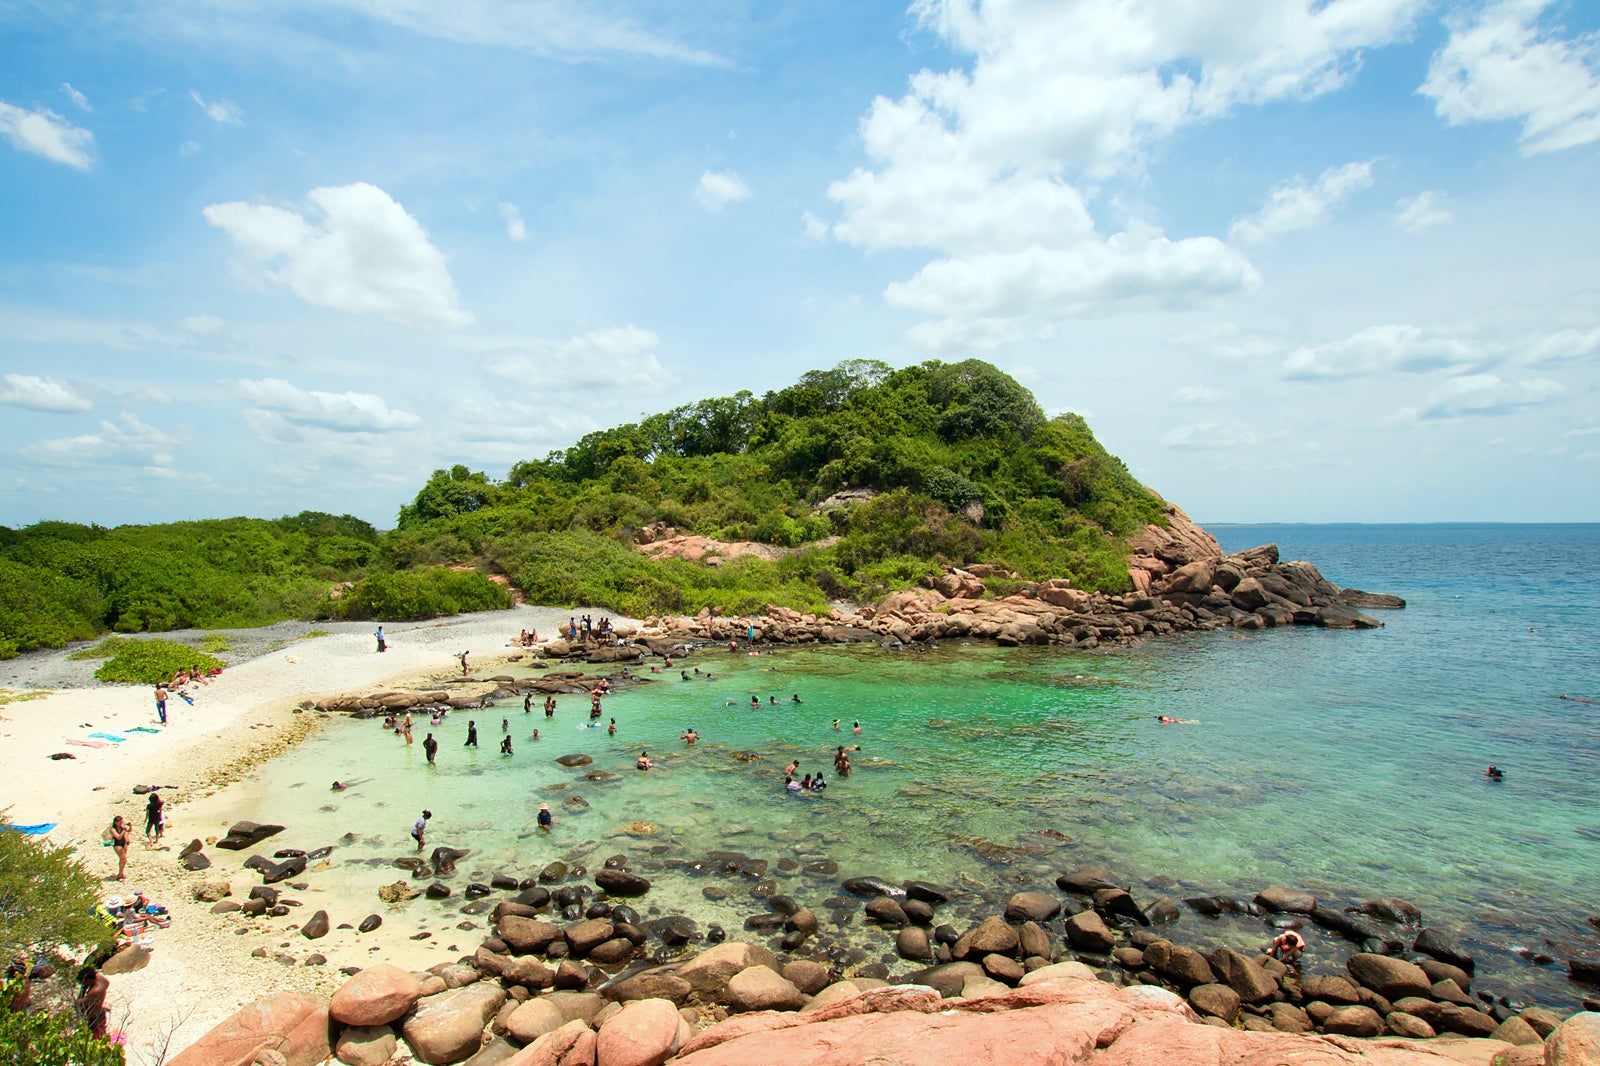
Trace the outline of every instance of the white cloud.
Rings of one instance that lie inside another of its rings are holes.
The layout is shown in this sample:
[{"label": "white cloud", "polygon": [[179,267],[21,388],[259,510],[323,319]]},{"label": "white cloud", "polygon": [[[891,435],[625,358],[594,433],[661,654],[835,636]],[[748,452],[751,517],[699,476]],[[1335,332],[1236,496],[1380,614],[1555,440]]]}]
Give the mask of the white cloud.
[{"label": "white cloud", "polygon": [[735,171],[707,171],[701,174],[695,190],[695,198],[701,207],[710,212],[720,211],[728,203],[747,200],[752,196],[751,190]]},{"label": "white cloud", "polygon": [[902,98],[876,98],[858,128],[870,165],[831,185],[828,194],[843,210],[832,236],[865,249],[928,248],[944,255],[911,280],[888,287],[889,304],[935,317],[912,330],[913,341],[930,346],[993,344],[1039,333],[1042,322],[1126,308],[1192,308],[1254,290],[1260,275],[1239,251],[1212,237],[1175,238],[1135,219],[1121,232],[1103,233],[1089,212],[1087,182],[1140,169],[1150,147],[1188,125],[1215,120],[1242,106],[1315,96],[1340,86],[1358,64],[1360,49],[1400,39],[1424,0],[1204,0],[1180,6],[1158,0],[1066,0],[1054,3],[977,3],[973,0],[917,0],[912,12],[952,49],[972,57],[969,69],[916,73]]},{"label": "white cloud", "polygon": [[240,250],[264,266],[264,280],[282,285],[311,304],[353,313],[375,313],[400,321],[429,320],[450,325],[465,325],[473,319],[458,307],[457,294],[443,255],[433,246],[422,226],[382,189],[366,183],[312,189],[307,197],[319,218],[282,208],[236,202],[210,205],[202,211],[209,222],[226,232]]},{"label": "white cloud", "polygon": [[226,324],[222,319],[212,315],[203,313],[186,317],[182,320],[181,325],[184,331],[198,337],[214,336],[222,332]]},{"label": "white cloud", "polygon": [[1506,381],[1491,374],[1476,374],[1454,378],[1446,382],[1430,396],[1417,416],[1420,420],[1437,420],[1506,415],[1520,409],[1548,405],[1565,387],[1559,383],[1548,379]]},{"label": "white cloud", "polygon": [[542,0],[510,4],[499,0],[457,0],[445,6],[432,0],[329,0],[334,3],[417,33],[458,43],[520,49],[540,55],[577,57],[609,53],[644,55],[699,64],[721,64],[725,61],[709,52],[686,46],[646,29],[627,18],[599,11],[596,5],[570,0]]},{"label": "white cloud", "polygon": [[1532,337],[1520,346],[1521,361],[1530,366],[1547,366],[1592,359],[1600,350],[1600,328],[1568,328]]},{"label": "white cloud", "polygon": [[222,100],[209,102],[203,98],[198,91],[191,91],[190,95],[194,102],[214,121],[226,124],[242,125],[242,111],[230,101]]},{"label": "white cloud", "polygon": [[165,466],[171,462],[170,448],[181,442],[180,438],[157,429],[126,413],[114,421],[102,420],[96,433],[64,438],[48,439],[28,446],[23,450],[30,456],[45,464],[59,466],[114,465]]},{"label": "white cloud", "polygon": [[5,374],[4,385],[0,389],[0,404],[42,411],[61,412],[82,412],[90,410],[92,405],[68,383],[59,379],[17,374]]},{"label": "white cloud", "polygon": [[407,411],[390,408],[382,398],[372,394],[352,392],[334,393],[317,390],[304,390],[281,379],[269,378],[256,380],[245,379],[234,383],[238,394],[261,411],[273,413],[292,423],[341,432],[387,432],[413,428],[421,423],[419,416]]},{"label": "white cloud", "polygon": [[577,389],[658,388],[671,384],[674,378],[657,360],[658,337],[654,332],[631,325],[594,330],[555,344],[549,342],[486,353],[482,366],[486,372],[516,382],[548,382],[548,387]]},{"label": "white cloud", "polygon": [[1453,213],[1441,205],[1439,194],[1432,190],[1426,190],[1414,196],[1402,198],[1396,204],[1397,210],[1394,225],[1405,233],[1419,233],[1427,229],[1453,221]]},{"label": "white cloud", "polygon": [[1333,209],[1346,201],[1353,193],[1371,187],[1373,161],[1355,162],[1324,170],[1313,183],[1298,177],[1275,188],[1262,208],[1254,215],[1236,220],[1230,228],[1230,239],[1246,243],[1263,243],[1283,234],[1311,227],[1325,222]]},{"label": "white cloud", "polygon": [[52,110],[44,109],[31,111],[0,101],[0,135],[17,149],[82,170],[88,170],[94,163],[94,139],[91,131],[74,126]]},{"label": "white cloud", "polygon": [[1559,150],[1600,141],[1600,36],[1590,33],[1563,39],[1555,30],[1538,24],[1550,0],[1502,0],[1448,20],[1451,36],[1433,57],[1420,93],[1433,99],[1436,113],[1452,126],[1474,121],[1521,120],[1522,130],[1519,139],[1524,156]]},{"label": "white cloud", "polygon": [[1219,390],[1205,386],[1184,386],[1177,389],[1173,395],[1173,400],[1178,403],[1187,404],[1207,405],[1220,403],[1225,399],[1225,395]]},{"label": "white cloud", "polygon": [[1302,346],[1289,353],[1285,361],[1285,376],[1291,379],[1304,380],[1359,377],[1392,372],[1419,373],[1441,370],[1460,370],[1486,359],[1484,351],[1458,338],[1431,333],[1411,324],[1387,324],[1367,328],[1345,339],[1315,346]]},{"label": "white cloud", "polygon": [[61,91],[80,109],[87,112],[92,112],[92,108],[86,96],[80,91],[67,82],[63,82],[60,86]]},{"label": "white cloud", "polygon": [[498,206],[499,213],[506,225],[508,238],[515,242],[521,242],[527,239],[527,230],[519,209],[516,205],[502,201]]},{"label": "white cloud", "polygon": [[829,232],[829,225],[826,221],[809,211],[804,211],[801,216],[802,230],[804,236],[808,241],[819,242],[825,240]]}]

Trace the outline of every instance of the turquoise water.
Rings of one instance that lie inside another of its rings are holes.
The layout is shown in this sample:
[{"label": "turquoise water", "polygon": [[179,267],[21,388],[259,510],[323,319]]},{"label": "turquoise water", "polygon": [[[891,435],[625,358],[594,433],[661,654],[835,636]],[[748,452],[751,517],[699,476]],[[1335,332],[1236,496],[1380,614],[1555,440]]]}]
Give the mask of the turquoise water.
[{"label": "turquoise water", "polygon": [[[1572,1006],[1584,991],[1514,952],[1600,951],[1594,884],[1600,865],[1600,705],[1559,699],[1562,693],[1600,698],[1600,526],[1225,526],[1214,529],[1227,551],[1277,541],[1285,558],[1310,558],[1336,583],[1406,596],[1408,609],[1380,614],[1386,628],[1360,633],[1306,629],[1189,635],[1089,653],[955,644],[918,652],[869,647],[780,649],[754,657],[711,648],[604,702],[620,733],[586,730],[587,700],[564,696],[553,724],[517,703],[452,715],[439,729],[439,766],[425,766],[422,719],[409,749],[374,723],[340,720],[234,794],[234,814],[288,822],[306,847],[355,831],[363,842],[341,850],[336,874],[364,895],[396,874],[352,861],[407,854],[406,832],[421,806],[436,812],[430,841],[475,849],[463,871],[535,870],[555,857],[589,862],[625,851],[662,886],[650,899],[733,924],[757,909],[745,884],[664,869],[721,848],[768,860],[837,860],[837,877],[787,876],[783,889],[819,906],[844,876],[925,877],[969,888],[971,913],[1077,865],[1105,863],[1139,895],[1250,894],[1272,882],[1310,888],[1340,906],[1386,895],[1410,899],[1479,954],[1480,987]],[[1187,913],[1173,935],[1193,944],[1265,938],[1259,918],[1210,922]],[[823,796],[783,795],[782,768],[791,758],[831,779]],[[852,778],[835,781],[830,756],[836,744],[861,744]],[[539,801],[557,810],[555,833],[532,831]],[[567,771],[552,760],[573,751],[593,756],[595,766]],[[517,754],[498,756],[501,716],[509,719]],[[1316,934],[1311,955],[1333,962],[1340,944]],[[665,765],[645,775],[631,767],[645,747]],[[462,749],[468,716],[478,721],[482,748]],[[325,782],[354,777],[366,783],[332,798]],[[647,838],[618,833],[636,819],[660,827]],[[692,725],[704,739],[690,752],[677,737]],[[700,897],[708,883],[732,893],[722,904]],[[1198,725],[1159,726],[1158,713],[1197,720]],[[1508,772],[1499,785],[1481,775],[1491,761]],[[678,665],[717,675],[681,682]],[[561,803],[574,794],[591,806],[576,814]],[[596,783],[582,775],[598,768],[616,776]]]}]

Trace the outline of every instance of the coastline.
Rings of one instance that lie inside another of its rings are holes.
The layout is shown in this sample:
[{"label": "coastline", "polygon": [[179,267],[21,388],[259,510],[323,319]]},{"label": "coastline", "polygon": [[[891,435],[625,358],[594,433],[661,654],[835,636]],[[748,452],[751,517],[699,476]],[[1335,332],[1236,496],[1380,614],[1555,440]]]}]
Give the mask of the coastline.
[{"label": "coastline", "polygon": [[[470,649],[475,673],[515,653],[507,642],[523,628],[552,633],[570,611],[522,606],[385,628],[390,650],[377,654],[368,623],[319,624],[329,635],[270,643],[252,657],[231,663],[210,685],[196,687],[193,707],[174,697],[168,702],[169,725],[160,727],[149,687],[92,684],[96,687],[48,689],[48,695],[0,704],[0,742],[7,752],[7,772],[0,784],[0,807],[15,824],[58,823],[43,839],[75,850],[90,871],[103,877],[103,897],[137,889],[172,911],[172,925],[156,932],[148,966],[113,977],[108,1004],[113,1026],[126,1032],[133,1061],[163,1047],[181,1049],[243,1005],[269,991],[329,992],[344,979],[337,966],[364,962],[352,955],[321,967],[284,967],[250,955],[249,947],[284,942],[281,928],[242,936],[191,895],[201,877],[178,866],[179,853],[190,840],[219,838],[228,828],[197,822],[194,805],[240,779],[252,768],[289,750],[318,727],[317,716],[303,712],[301,703],[348,692],[367,691],[452,676],[460,650]],[[29,653],[0,667],[4,690],[14,695],[40,691],[34,684],[91,675],[96,664],[65,660],[71,649]],[[438,948],[380,934],[360,946],[363,958],[376,946],[388,961],[419,967],[455,959]],[[133,793],[134,785],[160,785],[168,799],[168,831],[157,849],[142,834],[144,797]],[[99,846],[101,833],[117,813],[134,827],[126,881],[117,883],[112,852]],[[125,741],[92,748],[67,743],[97,731],[122,736]],[[51,760],[53,753],[71,753],[72,760]]]}]

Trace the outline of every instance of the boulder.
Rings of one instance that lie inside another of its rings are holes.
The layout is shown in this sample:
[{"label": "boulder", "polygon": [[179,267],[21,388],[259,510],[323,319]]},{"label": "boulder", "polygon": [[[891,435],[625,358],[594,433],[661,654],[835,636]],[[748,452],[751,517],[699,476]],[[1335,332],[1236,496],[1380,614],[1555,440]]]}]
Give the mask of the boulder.
[{"label": "boulder", "polygon": [[[572,1021],[540,1037],[521,1051],[503,1060],[503,1066],[595,1066],[597,1059],[597,1036],[583,1021]],[[475,1059],[470,1066],[476,1066]]]},{"label": "boulder", "polygon": [[1385,1028],[1388,1033],[1400,1037],[1418,1039],[1431,1039],[1437,1035],[1436,1031],[1429,1023],[1417,1016],[1399,1011],[1393,1011],[1385,1017]]},{"label": "boulder", "polygon": [[317,1066],[330,1056],[328,1002],[324,997],[295,993],[278,993],[263,998],[242,1008],[212,1029],[182,1052],[167,1061],[167,1066],[217,1066],[221,1064],[249,1064],[275,1053],[286,1066]]},{"label": "boulder", "polygon": [[1226,947],[1215,950],[1209,957],[1210,966],[1222,980],[1246,1003],[1259,1003],[1272,997],[1278,990],[1277,983],[1254,960]]},{"label": "boulder", "polygon": [[555,761],[560,765],[569,768],[574,768],[592,764],[593,758],[583,754],[569,754],[557,758]]},{"label": "boulder", "polygon": [[1320,1000],[1331,1004],[1342,1005],[1356,1004],[1360,1002],[1360,993],[1354,982],[1342,976],[1334,975],[1313,974],[1302,977],[1300,984],[1302,993],[1306,1000]]},{"label": "boulder", "polygon": [[1409,996],[1425,997],[1431,995],[1432,983],[1421,967],[1402,959],[1367,953],[1356,953],[1347,960],[1346,966],[1352,978],[1359,984],[1392,1001]]},{"label": "boulder", "polygon": [[330,929],[330,921],[326,910],[318,910],[301,926],[300,933],[304,938],[315,940],[326,936]]},{"label": "boulder", "polygon": [[1503,1021],[1490,1035],[1491,1039],[1499,1040],[1516,1045],[1528,1045],[1541,1044],[1544,1040],[1527,1021],[1517,1016],[1513,1016]]},{"label": "boulder", "polygon": [[1317,906],[1316,896],[1302,890],[1272,886],[1255,895],[1255,902],[1270,911],[1305,914],[1309,915]]},{"label": "boulder", "polygon": [[686,1028],[676,1006],[669,1001],[658,999],[647,999],[627,1003],[602,1025],[598,1033],[596,1049],[598,1061],[608,1066],[658,1066],[676,1053]]},{"label": "boulder", "polygon": [[1419,931],[1413,945],[1415,951],[1428,955],[1442,962],[1458,967],[1470,975],[1475,972],[1475,963],[1471,956],[1465,952],[1455,937],[1444,931],[1435,927],[1426,927]]},{"label": "boulder", "polygon": [[785,965],[781,971],[784,978],[792,983],[806,996],[814,996],[829,984],[832,976],[827,967],[811,960],[796,960]]},{"label": "boulder", "polygon": [[340,1035],[335,1046],[335,1057],[347,1066],[381,1066],[389,1061],[397,1049],[397,1041],[393,1029],[387,1025],[347,1027]]},{"label": "boulder", "polygon": [[1188,987],[1216,982],[1216,976],[1206,958],[1195,950],[1159,939],[1144,948],[1146,964],[1158,974],[1183,987]]},{"label": "boulder", "polygon": [[213,903],[231,895],[231,885],[224,881],[204,881],[194,886],[192,893],[196,901]]},{"label": "boulder", "polygon": [[460,1062],[478,1050],[484,1029],[506,1001],[507,993],[497,985],[481,982],[458,989],[446,991],[420,1000],[413,1011],[401,1023],[400,1032],[417,1060],[435,1066],[445,1066]]},{"label": "boulder", "polygon": [[1314,1027],[1312,1021],[1300,1007],[1286,1002],[1274,1002],[1268,1006],[1268,1015],[1275,1030],[1288,1033],[1309,1033]]},{"label": "boulder", "polygon": [[998,917],[989,917],[960,937],[952,949],[952,955],[960,960],[970,957],[978,958],[990,954],[1010,955],[1016,951],[1019,945],[1019,938],[1016,930]]},{"label": "boulder", "polygon": [[1323,1023],[1322,1027],[1325,1032],[1336,1035],[1359,1037],[1376,1037],[1384,1031],[1384,1019],[1372,1008],[1360,1005],[1347,1005],[1336,1008]]},{"label": "boulder", "polygon": [[401,1017],[415,1005],[421,996],[421,988],[418,978],[412,973],[386,963],[380,963],[360,971],[344,983],[334,994],[330,1002],[329,1012],[333,1019],[345,1025],[367,1027],[384,1025]]},{"label": "boulder", "polygon": [[1066,919],[1065,925],[1067,942],[1075,949],[1089,953],[1102,955],[1109,954],[1115,944],[1115,937],[1097,912],[1090,910],[1073,915]]},{"label": "boulder", "polygon": [[281,825],[260,824],[249,821],[241,821],[233,824],[225,836],[218,840],[215,846],[228,850],[241,851],[252,847],[261,841],[282,832],[285,828]]},{"label": "boulder", "polygon": [[1027,891],[1014,894],[1007,902],[1004,914],[1005,921],[1016,922],[1030,921],[1043,922],[1054,918],[1061,910],[1061,901],[1047,893],[1034,891]]},{"label": "boulder", "polygon": [[1098,889],[1093,895],[1093,908],[1108,921],[1124,924],[1150,925],[1150,920],[1139,908],[1128,891],[1120,888]]},{"label": "boulder", "polygon": [[515,952],[543,952],[556,940],[561,937],[561,930],[554,924],[540,920],[516,915],[506,915],[497,921],[496,930],[499,938]]},{"label": "boulder", "polygon": [[864,908],[867,919],[882,924],[897,927],[909,925],[909,917],[899,902],[889,896],[880,896],[869,899]]},{"label": "boulder", "polygon": [[756,964],[741,971],[728,981],[727,993],[731,1009],[740,1012],[747,1012],[771,1010],[790,1011],[799,1010],[804,1003],[804,996],[796,986],[770,967]]},{"label": "boulder", "polygon": [[569,1023],[570,1019],[547,997],[536,997],[519,1004],[504,1021],[505,1030],[513,1039],[526,1044]]},{"label": "boulder", "polygon": [[1600,1061],[1600,1013],[1587,1011],[1574,1014],[1554,1030],[1545,1041],[1545,1066],[1593,1066]]},{"label": "boulder", "polygon": [[929,936],[925,929],[915,926],[904,926],[896,934],[896,951],[903,959],[922,962],[932,961],[934,956]]},{"label": "boulder", "polygon": [[1221,1019],[1231,1024],[1238,1019],[1241,1005],[1240,995],[1227,985],[1213,983],[1194,986],[1189,992],[1188,997],[1190,1003],[1202,1014]]},{"label": "boulder", "polygon": [[983,957],[980,963],[988,976],[1007,985],[1017,985],[1026,972],[1021,964],[1015,960],[1003,955],[992,954]]},{"label": "boulder", "polygon": [[[680,976],[659,970],[645,971],[601,987],[598,994],[613,1002],[623,1003],[652,998],[667,999],[679,1006],[683,1005],[698,988]],[[726,978],[720,983],[699,990],[708,998],[718,998],[725,993]],[[767,958],[774,958],[769,951]]]},{"label": "boulder", "polygon": [[730,941],[715,946],[678,968],[676,976],[686,982],[696,992],[714,995],[723,991],[732,977],[743,970],[753,966],[765,966],[775,971],[780,967],[772,952],[761,946]]},{"label": "boulder", "polygon": [[562,934],[573,955],[581,957],[596,947],[613,937],[616,928],[608,919],[590,919],[569,927]]},{"label": "boulder", "polygon": [[150,949],[127,943],[101,965],[101,972],[109,976],[134,972],[145,968],[149,963],[152,953]]},{"label": "boulder", "polygon": [[603,869],[595,875],[596,884],[608,895],[622,897],[634,897],[643,895],[651,888],[651,882],[643,877],[621,869]]},{"label": "boulder", "polygon": [[1527,1008],[1520,1012],[1520,1017],[1527,1022],[1541,1038],[1546,1038],[1557,1028],[1561,1025],[1564,1019],[1562,1015],[1550,1009],[1536,1006]]}]

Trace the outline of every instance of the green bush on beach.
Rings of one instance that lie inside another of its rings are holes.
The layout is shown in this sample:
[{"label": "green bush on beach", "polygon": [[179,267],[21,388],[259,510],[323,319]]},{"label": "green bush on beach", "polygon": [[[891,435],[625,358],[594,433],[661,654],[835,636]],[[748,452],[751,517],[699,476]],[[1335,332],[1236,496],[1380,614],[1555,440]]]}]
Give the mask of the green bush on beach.
[{"label": "green bush on beach", "polygon": [[198,671],[204,673],[224,665],[221,661],[184,644],[158,639],[128,641],[94,673],[100,681],[130,684],[154,684],[168,680],[181,671]]}]

